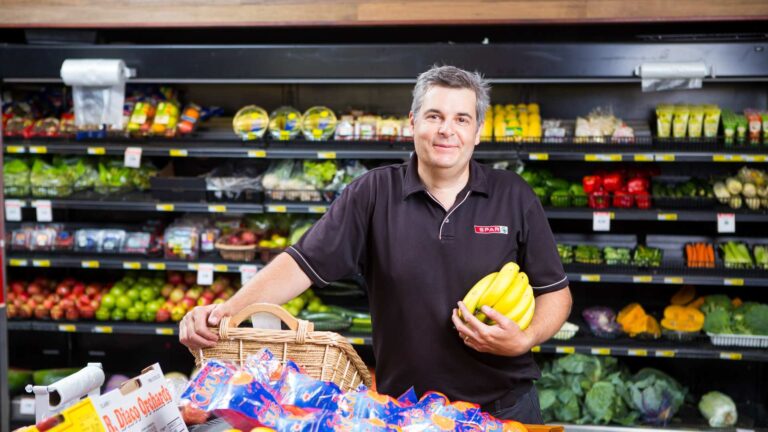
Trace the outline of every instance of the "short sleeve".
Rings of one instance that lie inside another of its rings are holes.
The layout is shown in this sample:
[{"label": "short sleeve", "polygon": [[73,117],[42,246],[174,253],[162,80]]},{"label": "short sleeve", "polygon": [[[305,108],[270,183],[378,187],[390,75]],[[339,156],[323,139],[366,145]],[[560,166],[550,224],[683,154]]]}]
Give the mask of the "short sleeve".
[{"label": "short sleeve", "polygon": [[535,295],[539,295],[559,290],[568,286],[569,282],[558,253],[556,243],[543,208],[539,200],[534,198],[533,202],[525,213],[522,251],[518,254],[521,268],[528,276]]},{"label": "short sleeve", "polygon": [[373,199],[373,175],[365,174],[345,188],[340,197],[333,202],[327,212],[302,236],[298,243],[285,250],[294,259],[315,285],[322,287],[332,282],[349,276],[359,272],[362,267]]}]

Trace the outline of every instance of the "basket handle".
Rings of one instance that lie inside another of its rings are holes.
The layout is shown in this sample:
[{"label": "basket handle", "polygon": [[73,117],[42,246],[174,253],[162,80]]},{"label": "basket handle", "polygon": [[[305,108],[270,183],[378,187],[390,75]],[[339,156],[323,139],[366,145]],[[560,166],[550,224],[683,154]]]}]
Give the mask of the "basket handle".
[{"label": "basket handle", "polygon": [[236,328],[245,320],[256,313],[267,312],[281,319],[291,330],[296,331],[299,329],[301,322],[306,323],[306,331],[314,331],[314,324],[311,322],[297,319],[283,308],[278,305],[267,303],[255,303],[246,307],[231,317],[225,317],[222,321],[221,325],[231,328]]}]

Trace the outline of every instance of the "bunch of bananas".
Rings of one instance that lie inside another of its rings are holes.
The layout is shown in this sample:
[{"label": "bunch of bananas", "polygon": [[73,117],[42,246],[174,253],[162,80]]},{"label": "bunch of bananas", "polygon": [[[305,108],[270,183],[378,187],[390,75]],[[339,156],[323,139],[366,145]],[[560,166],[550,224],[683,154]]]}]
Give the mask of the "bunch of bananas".
[{"label": "bunch of bananas", "polygon": [[527,275],[521,271],[518,265],[511,261],[502,267],[500,271],[489,274],[476,283],[462,300],[469,312],[474,314],[480,320],[489,324],[494,323],[479,310],[483,306],[489,306],[516,323],[523,330],[527,328],[532,320],[535,307],[535,299]]}]

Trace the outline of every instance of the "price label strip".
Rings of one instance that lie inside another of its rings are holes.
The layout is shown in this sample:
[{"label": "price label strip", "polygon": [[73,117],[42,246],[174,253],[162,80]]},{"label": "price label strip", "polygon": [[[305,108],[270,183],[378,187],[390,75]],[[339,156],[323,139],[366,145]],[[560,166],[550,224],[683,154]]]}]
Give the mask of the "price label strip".
[{"label": "price label strip", "polygon": [[556,349],[556,353],[563,354],[571,354],[575,353],[575,347],[569,346],[557,346]]},{"label": "price label strip", "polygon": [[590,349],[592,355],[600,355],[607,356],[611,355],[611,349],[609,348],[601,348],[597,347],[595,348],[591,348],[591,351]]},{"label": "price label strip", "polygon": [[530,153],[529,155],[529,159],[532,160],[546,161],[549,160],[549,154],[547,153]]},{"label": "price label strip", "polygon": [[645,357],[649,356],[648,355],[648,351],[644,349],[629,349],[628,352],[628,356]]},{"label": "price label strip", "polygon": [[87,152],[90,155],[105,155],[107,150],[103,147],[88,147]]},{"label": "price label strip", "polygon": [[248,153],[248,157],[251,158],[266,158],[268,153],[264,150],[249,150]]},{"label": "price label strip", "polygon": [[622,154],[585,154],[585,161],[592,162],[618,162],[622,161]]}]

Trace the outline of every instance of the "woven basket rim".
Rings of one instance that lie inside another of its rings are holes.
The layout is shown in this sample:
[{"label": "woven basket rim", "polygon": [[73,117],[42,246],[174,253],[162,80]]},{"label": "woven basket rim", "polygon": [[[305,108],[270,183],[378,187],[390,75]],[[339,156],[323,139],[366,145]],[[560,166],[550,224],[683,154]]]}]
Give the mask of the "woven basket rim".
[{"label": "woven basket rim", "polygon": [[256,251],[256,245],[229,245],[223,244],[220,237],[220,239],[216,241],[214,245],[218,249],[228,251]]}]

